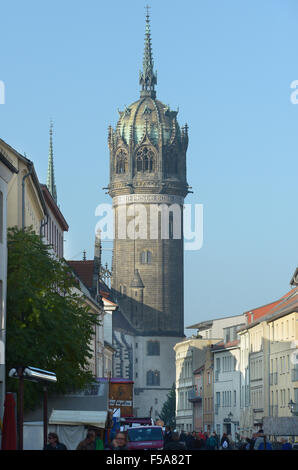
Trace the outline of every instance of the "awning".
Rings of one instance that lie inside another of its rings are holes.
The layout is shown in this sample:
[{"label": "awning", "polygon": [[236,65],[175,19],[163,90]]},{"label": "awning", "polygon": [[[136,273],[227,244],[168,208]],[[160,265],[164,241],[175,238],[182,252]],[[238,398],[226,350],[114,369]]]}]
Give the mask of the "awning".
[{"label": "awning", "polygon": [[105,425],[107,417],[107,411],[88,411],[66,410],[53,410],[49,419],[49,424],[72,425],[87,425],[101,428],[105,428]]}]

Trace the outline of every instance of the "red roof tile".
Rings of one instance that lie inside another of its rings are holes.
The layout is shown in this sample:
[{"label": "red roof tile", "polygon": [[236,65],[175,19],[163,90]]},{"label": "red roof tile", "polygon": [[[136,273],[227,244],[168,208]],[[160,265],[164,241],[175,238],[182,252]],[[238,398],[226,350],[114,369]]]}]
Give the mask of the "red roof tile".
[{"label": "red roof tile", "polygon": [[260,307],[250,310],[244,313],[247,315],[247,323],[250,324],[265,316],[270,313],[275,309],[273,308],[279,307],[281,303],[283,303],[285,298],[292,294],[294,289],[293,289],[287,293],[279,299],[275,301]]},{"label": "red roof tile", "polygon": [[83,260],[81,261],[67,261],[67,262],[72,268],[85,285],[90,289],[92,288],[93,274],[93,265],[94,261],[92,260]]}]

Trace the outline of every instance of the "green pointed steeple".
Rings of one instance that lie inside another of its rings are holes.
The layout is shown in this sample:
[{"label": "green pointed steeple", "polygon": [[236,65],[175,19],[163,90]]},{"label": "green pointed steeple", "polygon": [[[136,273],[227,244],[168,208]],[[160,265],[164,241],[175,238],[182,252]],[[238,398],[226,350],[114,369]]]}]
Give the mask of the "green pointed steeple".
[{"label": "green pointed steeple", "polygon": [[154,65],[153,61],[151,45],[150,21],[149,16],[149,10],[148,12],[149,7],[147,6],[146,24],[145,35],[145,43],[143,61],[143,69],[140,73],[140,77],[139,82],[142,87],[141,92],[141,97],[149,96],[155,100],[156,94],[154,87],[157,83],[157,74],[153,72],[153,65]]},{"label": "green pointed steeple", "polygon": [[48,164],[47,183],[47,187],[52,196],[56,203],[57,203],[57,195],[55,181],[54,173],[53,154],[53,142],[52,138],[53,132],[53,124],[51,121],[50,128],[50,134],[49,155]]}]

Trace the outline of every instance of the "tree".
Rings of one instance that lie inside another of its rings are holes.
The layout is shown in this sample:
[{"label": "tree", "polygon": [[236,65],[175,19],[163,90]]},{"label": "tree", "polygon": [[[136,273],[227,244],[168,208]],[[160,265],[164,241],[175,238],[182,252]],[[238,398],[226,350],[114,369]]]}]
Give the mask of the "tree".
[{"label": "tree", "polygon": [[159,415],[160,419],[163,421],[166,426],[170,426],[174,428],[175,428],[176,424],[176,398],[175,385],[174,383],[170,391],[167,396],[167,399],[163,405],[161,412]]},{"label": "tree", "polygon": [[[49,395],[53,393],[64,393],[70,390],[83,388],[92,382],[92,374],[88,369],[88,361],[92,356],[90,348],[90,343],[94,334],[94,328],[99,322],[95,315],[91,313],[84,303],[82,296],[75,292],[78,287],[77,282],[66,263],[53,257],[50,252],[50,246],[44,244],[31,228],[22,230],[14,228],[8,230],[8,260],[6,358],[7,372],[17,365],[28,365],[55,372],[57,377],[57,383],[48,385]],[[33,409],[40,403],[42,394],[42,384],[26,382],[24,389],[24,403],[25,409]],[[6,387],[11,391],[16,391],[18,386],[17,380],[8,378]]]}]

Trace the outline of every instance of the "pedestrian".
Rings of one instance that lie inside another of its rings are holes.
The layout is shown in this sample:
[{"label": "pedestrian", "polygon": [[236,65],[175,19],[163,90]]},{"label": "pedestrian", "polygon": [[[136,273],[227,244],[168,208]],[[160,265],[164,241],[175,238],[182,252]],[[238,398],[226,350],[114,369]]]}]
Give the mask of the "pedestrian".
[{"label": "pedestrian", "polygon": [[168,441],[164,446],[164,450],[185,450],[186,448],[184,442],[179,442],[179,433],[177,432],[173,432],[171,441]]},{"label": "pedestrian", "polygon": [[281,450],[292,450],[292,446],[290,442],[287,441],[287,439],[282,439],[282,445]]},{"label": "pedestrian", "polygon": [[186,434],[182,428],[181,434],[180,432],[180,437],[179,441],[182,442],[186,442],[187,435]]},{"label": "pedestrian", "polygon": [[172,440],[172,432],[170,426],[166,426],[165,428],[164,443],[165,444],[170,441]]},{"label": "pedestrian", "polygon": [[126,434],[122,432],[117,432],[119,433],[116,433],[115,437],[112,442],[111,445],[104,449],[107,450],[128,450],[127,443]]},{"label": "pedestrian", "polygon": [[67,448],[65,444],[59,442],[59,439],[57,434],[52,432],[48,434],[48,442],[50,443],[44,446],[44,450],[67,450]]},{"label": "pedestrian", "polygon": [[104,450],[104,446],[103,441],[101,438],[100,430],[99,432],[98,430],[96,431],[95,432],[96,437],[95,442],[95,450]]},{"label": "pedestrian", "polygon": [[191,433],[189,432],[186,439],[186,446],[187,450],[193,450],[194,446],[195,437],[195,433],[194,431]]},{"label": "pedestrian", "polygon": [[196,450],[201,450],[203,446],[203,442],[204,442],[202,438],[201,433],[197,432],[199,433],[196,433],[193,445],[193,449]]},{"label": "pedestrian", "polygon": [[265,450],[263,449],[269,450],[273,450],[272,445],[273,444],[269,443],[271,442],[266,440],[266,448],[264,444],[264,439],[263,442],[260,443],[257,450]]},{"label": "pedestrian", "polygon": [[218,451],[219,447],[219,440],[220,440],[218,435],[217,435],[216,431],[213,431],[213,434],[216,441],[216,448]]},{"label": "pedestrian", "polygon": [[89,430],[85,439],[79,443],[76,449],[77,450],[95,450],[95,440],[96,438],[95,431],[91,430]]},{"label": "pedestrian", "polygon": [[254,439],[254,450],[259,450],[259,446],[260,446],[262,442],[264,446],[264,433],[262,429],[261,428],[258,432],[253,435]]},{"label": "pedestrian", "polygon": [[226,433],[223,433],[223,434],[220,444],[222,450],[228,450],[230,447],[230,443],[228,437]]},{"label": "pedestrian", "polygon": [[208,438],[206,442],[206,448],[209,450],[216,450],[217,447],[217,443],[214,432],[208,437]]}]

